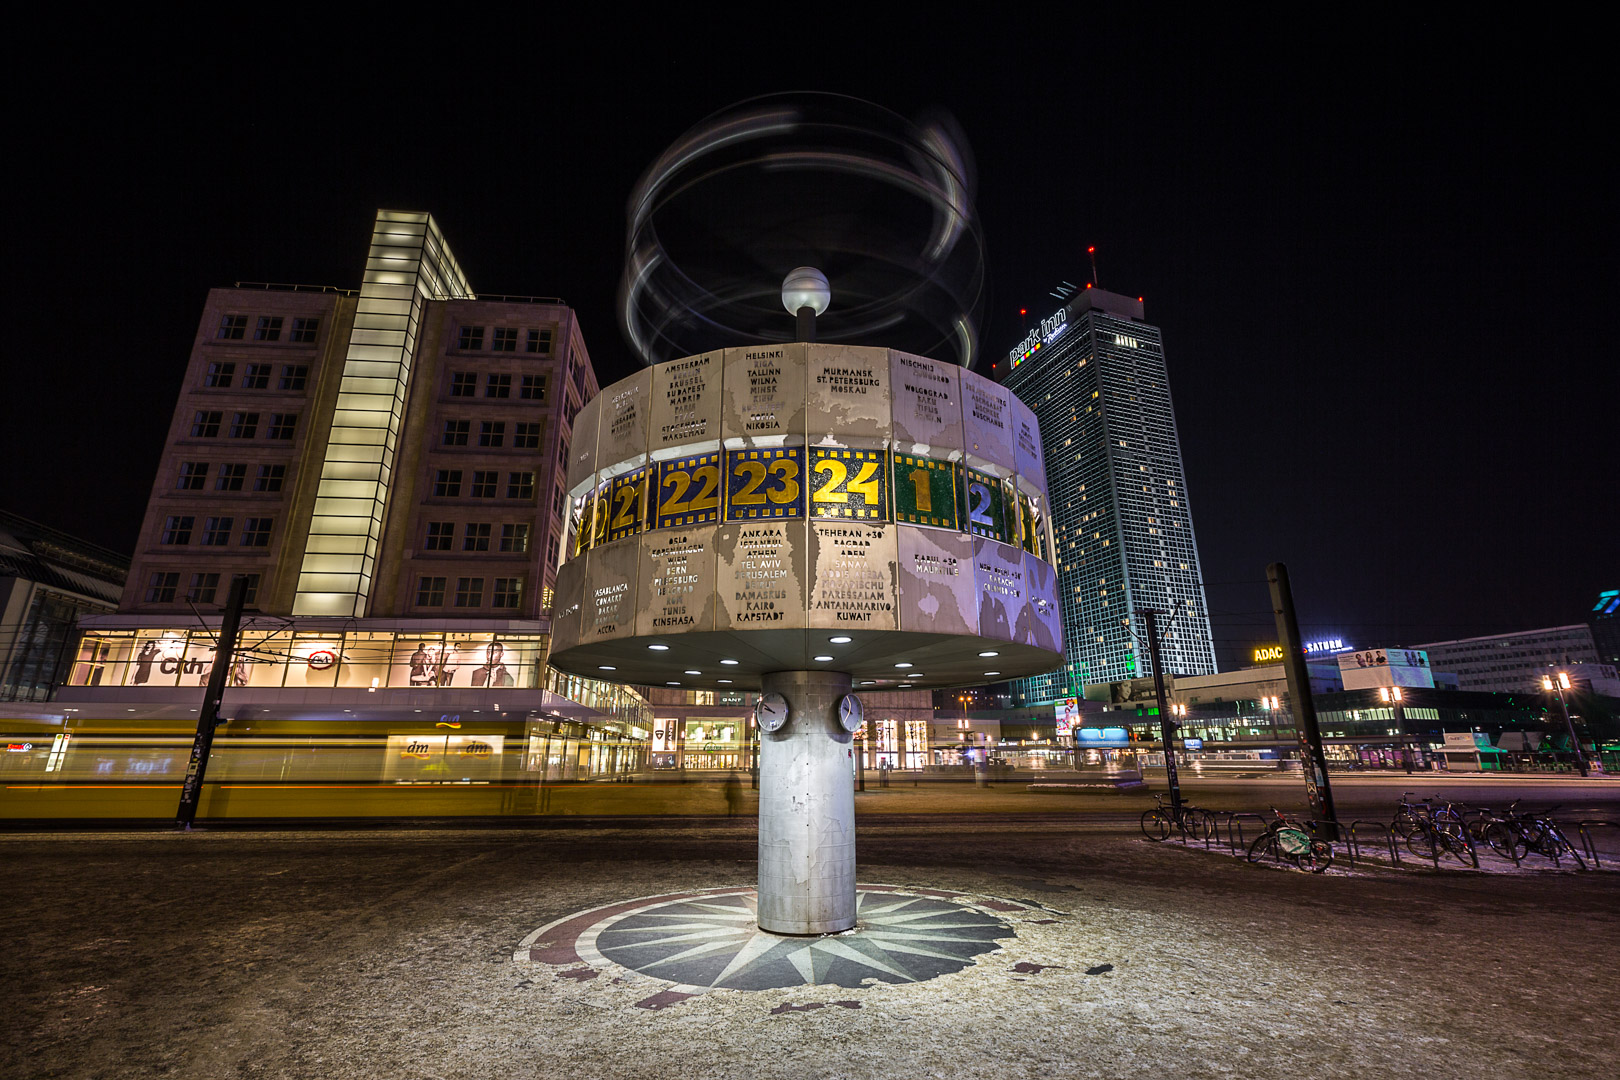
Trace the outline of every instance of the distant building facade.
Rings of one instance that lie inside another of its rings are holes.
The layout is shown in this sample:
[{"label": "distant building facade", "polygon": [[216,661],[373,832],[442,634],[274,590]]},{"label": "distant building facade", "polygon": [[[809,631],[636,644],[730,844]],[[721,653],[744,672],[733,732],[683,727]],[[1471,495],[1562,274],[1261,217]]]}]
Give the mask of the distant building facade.
[{"label": "distant building facade", "polygon": [[1066,656],[1061,670],[1012,683],[1014,705],[1053,701],[1081,694],[1084,686],[1152,674],[1144,626],[1137,612],[1159,611],[1162,655],[1167,672],[1204,675],[1217,669],[1160,328],[1146,323],[1142,301],[1089,287],[1075,295],[995,365],[1000,381],[1036,412],[1043,437],[1057,556]]},{"label": "distant building facade", "polygon": [[1456,674],[1461,690],[1540,693],[1542,676],[1552,668],[1560,668],[1577,677],[1576,666],[1590,666],[1593,670],[1580,672],[1581,678],[1614,680],[1614,667],[1600,664],[1591,629],[1586,623],[1415,645],[1428,654],[1432,669]]},{"label": "distant building facade", "polygon": [[66,679],[72,664],[77,637],[76,622],[81,615],[115,610],[130,566],[126,557],[14,514],[0,511],[0,701],[48,701],[56,685]]}]

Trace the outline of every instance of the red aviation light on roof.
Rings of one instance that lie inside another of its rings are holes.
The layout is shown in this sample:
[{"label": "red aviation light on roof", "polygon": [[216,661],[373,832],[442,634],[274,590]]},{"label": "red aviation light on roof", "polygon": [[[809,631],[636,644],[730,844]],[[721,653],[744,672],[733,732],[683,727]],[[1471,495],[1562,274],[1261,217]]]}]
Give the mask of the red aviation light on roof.
[{"label": "red aviation light on roof", "polygon": [[1087,282],[1086,287],[1088,289],[1092,288],[1092,283],[1088,283]]}]

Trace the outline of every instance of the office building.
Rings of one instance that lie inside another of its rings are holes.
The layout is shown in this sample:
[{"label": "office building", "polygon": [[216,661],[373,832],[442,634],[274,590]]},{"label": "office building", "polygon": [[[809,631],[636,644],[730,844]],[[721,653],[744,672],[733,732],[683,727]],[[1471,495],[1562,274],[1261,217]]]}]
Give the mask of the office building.
[{"label": "office building", "polygon": [[[67,736],[107,728],[183,732],[211,672],[223,607],[235,576],[246,577],[246,607],[222,710],[230,747],[215,777],[260,776],[281,751],[260,738],[340,736],[356,739],[344,753],[288,757],[275,774],[403,783],[506,783],[631,771],[641,767],[651,733],[651,711],[635,690],[556,673],[546,665],[551,591],[565,519],[564,470],[574,416],[599,388],[575,313],[561,299],[476,295],[430,215],[382,210],[377,216],[360,288],[240,285],[209,292],[117,612],[83,618],[71,673],[42,723]],[[162,776],[184,771],[184,752],[141,766]],[[66,753],[51,770],[72,776],[90,757]]]},{"label": "office building", "polygon": [[1217,670],[1160,329],[1145,322],[1143,301],[1088,287],[1071,297],[994,366],[1001,382],[1036,412],[1043,438],[1055,538],[1066,655],[1062,670],[1013,683],[1015,706],[1080,696],[1084,686],[1152,674],[1141,611],[1160,612],[1161,648],[1167,672],[1202,675]]},{"label": "office building", "polygon": [[1593,640],[1599,662],[1613,666],[1620,666],[1620,590],[1604,590],[1600,594],[1589,615],[1588,624]]},{"label": "office building", "polygon": [[1430,643],[1414,646],[1427,652],[1433,669],[1457,674],[1460,689],[1512,693],[1541,693],[1541,677],[1553,669],[1562,670],[1601,693],[1610,694],[1620,690],[1615,684],[1615,668],[1600,663],[1591,628],[1585,623],[1562,626]]}]

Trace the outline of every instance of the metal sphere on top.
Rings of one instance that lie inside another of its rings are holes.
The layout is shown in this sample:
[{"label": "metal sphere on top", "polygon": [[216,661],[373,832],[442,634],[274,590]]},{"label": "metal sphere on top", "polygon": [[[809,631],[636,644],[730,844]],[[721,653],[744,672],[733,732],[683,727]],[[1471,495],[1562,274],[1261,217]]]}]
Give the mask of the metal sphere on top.
[{"label": "metal sphere on top", "polygon": [[788,313],[796,315],[801,309],[810,308],[818,317],[829,308],[831,296],[829,282],[824,274],[814,267],[800,266],[789,272],[783,281],[781,293],[783,304]]}]

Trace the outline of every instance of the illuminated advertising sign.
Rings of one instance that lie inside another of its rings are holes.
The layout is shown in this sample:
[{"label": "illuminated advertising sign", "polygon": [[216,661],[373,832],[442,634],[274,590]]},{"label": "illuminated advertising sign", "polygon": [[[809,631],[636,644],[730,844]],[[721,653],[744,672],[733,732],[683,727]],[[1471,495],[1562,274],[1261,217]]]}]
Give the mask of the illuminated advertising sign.
[{"label": "illuminated advertising sign", "polygon": [[1048,347],[1067,330],[1067,309],[1063,308],[1051,316],[1042,319],[1039,328],[1030,331],[1026,338],[1009,352],[1008,357],[1012,368],[1017,366],[1043,348]]},{"label": "illuminated advertising sign", "polygon": [[1129,746],[1129,734],[1125,727],[1106,727],[1104,728],[1081,728],[1078,732],[1078,743],[1081,747],[1100,748],[1123,748]]},{"label": "illuminated advertising sign", "polygon": [[[1307,657],[1316,657],[1349,651],[1350,647],[1339,638],[1332,638],[1306,643],[1302,648]],[[1285,654],[1280,644],[1267,644],[1253,649],[1253,662],[1257,664],[1281,662]]]},{"label": "illuminated advertising sign", "polygon": [[1069,697],[1060,702],[1055,707],[1056,721],[1056,734],[1059,739],[1067,739],[1078,726],[1079,720],[1079,710],[1077,697]]}]

